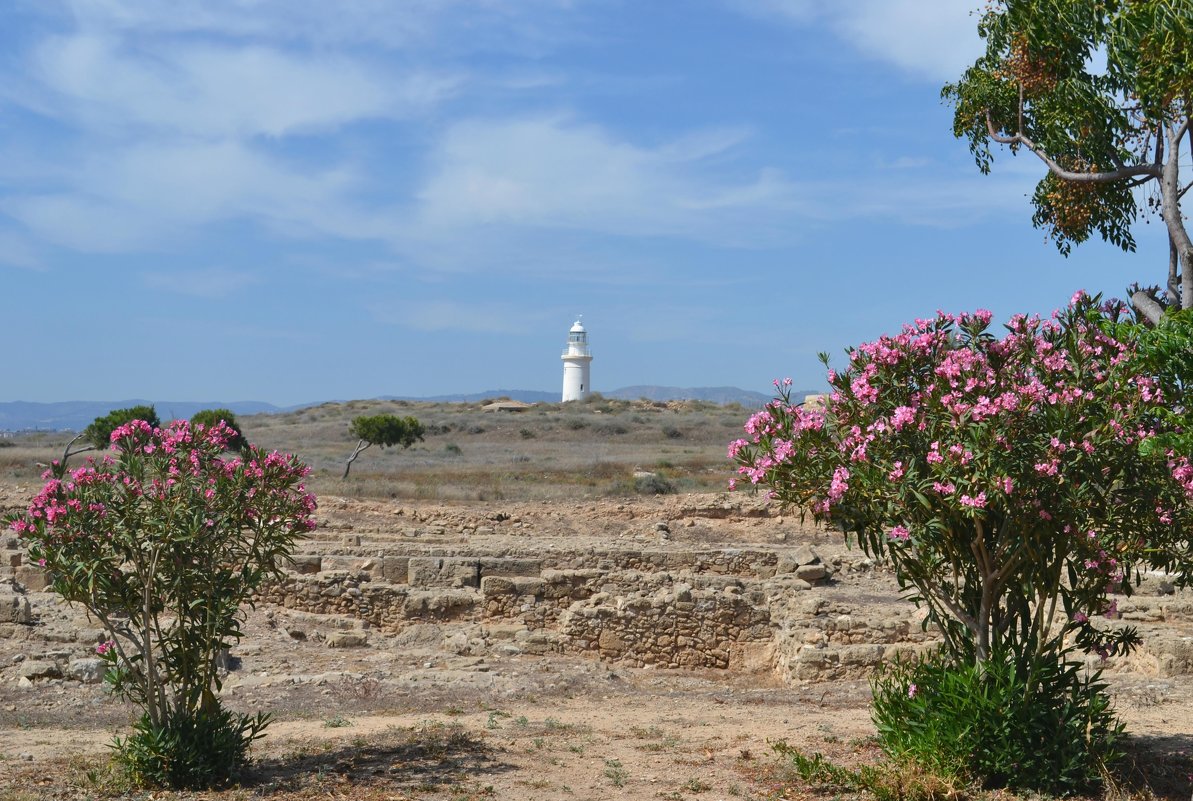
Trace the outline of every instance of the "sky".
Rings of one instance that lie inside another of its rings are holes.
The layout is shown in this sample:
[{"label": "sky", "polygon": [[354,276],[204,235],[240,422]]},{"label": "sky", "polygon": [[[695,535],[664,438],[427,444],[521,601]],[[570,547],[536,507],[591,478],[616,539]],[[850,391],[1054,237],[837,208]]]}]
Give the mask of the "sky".
[{"label": "sky", "polygon": [[1029,156],[997,153],[992,174],[981,176],[939,95],[982,51],[968,0],[179,0],[0,0],[0,279],[4,325],[0,401],[153,399],[298,402],[474,392],[497,388],[559,390],[567,330],[580,313],[589,332],[594,390],[634,385],[733,386],[769,393],[774,378],[790,377],[799,389],[825,386],[819,351],[842,363],[844,350],[937,311],[1051,312],[1080,288],[1122,297],[1131,282],[1160,283],[1167,269],[1162,226],[1140,227],[1136,255],[1091,241],[1065,259],[1031,222],[1030,195],[1043,167]]}]

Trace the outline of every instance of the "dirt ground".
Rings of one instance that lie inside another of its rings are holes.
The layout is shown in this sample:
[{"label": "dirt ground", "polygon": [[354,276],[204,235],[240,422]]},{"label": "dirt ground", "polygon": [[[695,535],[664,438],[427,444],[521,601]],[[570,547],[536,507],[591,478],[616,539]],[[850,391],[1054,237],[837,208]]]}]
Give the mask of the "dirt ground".
[{"label": "dirt ground", "polygon": [[[444,627],[413,626],[397,634],[371,631],[367,648],[331,649],[319,638],[293,634],[338,624],[292,610],[262,607],[252,612],[224,685],[224,700],[233,710],[273,712],[275,721],[253,751],[257,765],[241,790],[213,797],[444,799],[753,799],[785,797],[770,744],[780,739],[850,761],[874,756],[866,680],[807,683],[784,682],[774,672],[686,671],[626,667],[580,656],[537,656],[493,650],[482,655],[459,655],[446,648]],[[513,522],[483,540],[487,548],[513,544],[550,554],[617,545],[738,547],[771,542],[810,542],[827,558],[845,549],[835,536],[759,510],[757,501],[691,525],[677,524],[685,507],[713,507],[725,497],[668,496],[571,503],[391,502],[328,498],[320,505],[321,529],[310,547],[332,553],[347,531],[367,544],[400,536],[395,521],[471,515],[488,520],[500,515]],[[106,694],[102,685],[58,677],[22,682],[19,672],[32,661],[77,658],[93,647],[94,625],[44,592],[31,594],[38,620],[0,641],[0,800],[91,797],[103,789],[85,774],[101,765],[112,737],[127,732],[134,711]],[[1193,678],[1134,671],[1127,666],[1109,671],[1117,708],[1145,757],[1161,764],[1160,798],[1189,799],[1193,780],[1178,774],[1193,763]],[[843,578],[824,592],[881,604],[902,604],[890,575],[873,571]],[[481,537],[431,529],[422,543],[465,546]],[[17,503],[27,487],[0,488],[0,502]],[[673,521],[665,541],[653,524],[660,519]]]}]

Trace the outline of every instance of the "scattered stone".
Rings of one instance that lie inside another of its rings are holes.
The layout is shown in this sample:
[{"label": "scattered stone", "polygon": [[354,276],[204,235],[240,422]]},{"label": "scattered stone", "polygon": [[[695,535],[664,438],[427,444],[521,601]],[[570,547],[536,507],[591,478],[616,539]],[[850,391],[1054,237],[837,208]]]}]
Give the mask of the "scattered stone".
[{"label": "scattered stone", "polygon": [[69,661],[66,671],[66,677],[85,683],[98,683],[102,681],[106,670],[106,663],[98,658],[81,658]]},{"label": "scattered stone", "polygon": [[13,592],[8,592],[0,589],[0,623],[6,623],[27,624],[32,622],[32,613],[29,600],[24,595]]},{"label": "scattered stone", "polygon": [[367,645],[367,637],[364,633],[350,632],[335,632],[327,637],[326,643],[329,648],[352,648],[363,647]]},{"label": "scattered stone", "polygon": [[45,660],[28,660],[21,663],[18,673],[20,677],[32,680],[59,678],[63,675],[61,669],[56,662]]}]

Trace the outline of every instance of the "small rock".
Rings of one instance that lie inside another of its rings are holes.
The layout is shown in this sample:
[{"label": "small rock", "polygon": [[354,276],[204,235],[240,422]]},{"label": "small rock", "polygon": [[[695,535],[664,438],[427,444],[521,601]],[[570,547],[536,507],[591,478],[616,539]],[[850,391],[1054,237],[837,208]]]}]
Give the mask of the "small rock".
[{"label": "small rock", "polygon": [[31,680],[61,678],[62,672],[58,665],[54,661],[36,660],[29,660],[22,663],[19,673],[20,676]]},{"label": "small rock", "polygon": [[98,683],[102,680],[106,670],[105,662],[98,658],[82,658],[73,660],[68,664],[66,672],[67,677],[85,683]]},{"label": "small rock", "polygon": [[364,647],[367,643],[367,638],[365,634],[354,632],[335,632],[327,637],[326,643],[329,648],[349,648]]}]

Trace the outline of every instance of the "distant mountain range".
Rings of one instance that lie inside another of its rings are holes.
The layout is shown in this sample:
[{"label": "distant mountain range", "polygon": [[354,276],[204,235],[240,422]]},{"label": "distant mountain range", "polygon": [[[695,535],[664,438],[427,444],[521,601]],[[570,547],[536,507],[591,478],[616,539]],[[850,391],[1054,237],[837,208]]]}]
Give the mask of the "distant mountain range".
[{"label": "distant mountain range", "polygon": [[[43,403],[17,401],[0,403],[0,431],[49,430],[82,430],[96,418],[116,409],[142,405],[153,405],[163,420],[189,418],[202,409],[227,408],[239,415],[286,412],[319,404],[313,403],[283,407],[260,401],[243,401],[233,402],[155,401],[143,399],[129,399],[117,401],[74,401]],[[640,385],[600,393],[609,398],[635,400],[643,398],[654,401],[683,400],[701,400],[720,404],[737,403],[747,407],[758,407],[769,401],[771,396],[734,387],[708,387],[686,388]],[[560,393],[529,390],[496,389],[478,393],[424,397],[402,396],[386,396],[380,399],[434,402],[474,402],[497,397],[505,397],[529,403],[553,403],[559,401]],[[796,392],[792,397],[798,400],[807,393]]]},{"label": "distant mountain range", "polygon": [[82,430],[97,417],[105,415],[112,410],[140,405],[153,405],[162,420],[189,418],[202,409],[226,408],[238,415],[282,412],[308,405],[281,407],[269,403],[253,401],[229,402],[156,401],[142,399],[127,399],[118,401],[73,401],[44,403],[19,401],[11,402],[0,402],[0,430],[14,431],[27,430]]},{"label": "distant mountain range", "polygon": [[[720,404],[739,403],[745,406],[760,406],[771,400],[773,396],[734,387],[705,387],[687,388],[646,385],[636,385],[608,391],[599,391],[606,398],[629,400],[647,399],[653,401],[684,400],[701,400]],[[528,403],[555,403],[560,401],[560,393],[529,390],[505,389],[494,389],[485,392],[424,397],[404,396],[387,396],[382,399],[437,402],[459,402],[472,403],[496,397],[505,397]],[[801,392],[792,394],[800,397]]]}]

